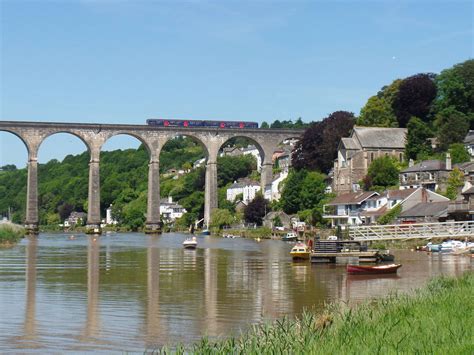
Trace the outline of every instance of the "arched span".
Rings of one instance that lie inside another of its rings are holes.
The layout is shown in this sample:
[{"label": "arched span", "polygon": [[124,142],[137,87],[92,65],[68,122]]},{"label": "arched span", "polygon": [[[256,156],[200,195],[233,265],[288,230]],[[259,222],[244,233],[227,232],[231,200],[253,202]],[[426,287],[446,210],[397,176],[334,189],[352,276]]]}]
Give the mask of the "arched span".
[{"label": "arched span", "polygon": [[29,145],[25,139],[17,132],[13,130],[4,129],[0,129],[0,132],[6,132],[11,134],[17,137],[21,140],[25,147],[28,155],[30,154],[30,149]]},{"label": "arched span", "polygon": [[40,149],[43,144],[45,140],[54,135],[59,134],[68,134],[80,139],[84,144],[85,145],[88,152],[90,155],[91,148],[89,143],[84,137],[77,133],[73,131],[63,130],[59,130],[57,131],[53,131],[46,134],[41,140],[38,145],[37,150],[37,154],[39,154]]},{"label": "arched span", "polygon": [[265,160],[265,152],[262,146],[258,141],[251,137],[244,135],[237,135],[232,137],[231,137],[224,142],[219,148],[219,152],[221,152],[227,144],[230,141],[236,139],[242,138],[251,142],[255,146],[258,151],[260,158],[262,162]]},{"label": "arched span", "polygon": [[160,155],[161,151],[166,144],[176,138],[180,137],[184,137],[189,138],[194,142],[198,144],[203,149],[206,159],[209,157],[209,150],[205,143],[199,138],[198,137],[191,134],[186,134],[188,133],[183,134],[179,133],[168,137],[165,141],[163,141],[159,148],[159,153]]},{"label": "arched span", "polygon": [[119,136],[128,136],[137,139],[145,148],[147,152],[149,157],[151,157],[152,153],[151,148],[145,138],[137,134],[131,133],[133,132],[121,131],[116,131],[118,132],[114,132],[107,136],[107,137],[101,146],[100,150],[102,151],[103,146],[108,142],[111,138]]}]

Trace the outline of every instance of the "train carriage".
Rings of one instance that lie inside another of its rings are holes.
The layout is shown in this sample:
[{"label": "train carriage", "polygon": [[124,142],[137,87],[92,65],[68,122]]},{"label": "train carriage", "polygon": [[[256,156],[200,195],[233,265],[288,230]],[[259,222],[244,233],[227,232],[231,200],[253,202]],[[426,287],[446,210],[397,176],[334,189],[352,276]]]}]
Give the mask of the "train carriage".
[{"label": "train carriage", "polygon": [[147,124],[151,126],[164,127],[187,127],[192,128],[196,127],[209,128],[230,128],[234,129],[253,128],[258,128],[258,122],[238,121],[223,121],[201,120],[193,120],[171,119],[147,119]]}]

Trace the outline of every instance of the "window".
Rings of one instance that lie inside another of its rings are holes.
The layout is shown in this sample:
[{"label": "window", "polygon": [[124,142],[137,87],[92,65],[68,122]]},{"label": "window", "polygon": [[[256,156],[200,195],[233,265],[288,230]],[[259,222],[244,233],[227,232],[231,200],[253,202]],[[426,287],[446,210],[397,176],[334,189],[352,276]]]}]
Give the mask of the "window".
[{"label": "window", "polygon": [[402,175],[402,180],[403,182],[407,182],[408,178],[408,173],[407,175],[406,173]]},{"label": "window", "polygon": [[416,181],[420,180],[420,173],[416,173],[415,178]]},{"label": "window", "polygon": [[373,151],[370,155],[370,161],[372,162],[374,159],[374,155]]},{"label": "window", "polygon": [[399,153],[399,161],[402,162],[403,162],[403,153]]}]

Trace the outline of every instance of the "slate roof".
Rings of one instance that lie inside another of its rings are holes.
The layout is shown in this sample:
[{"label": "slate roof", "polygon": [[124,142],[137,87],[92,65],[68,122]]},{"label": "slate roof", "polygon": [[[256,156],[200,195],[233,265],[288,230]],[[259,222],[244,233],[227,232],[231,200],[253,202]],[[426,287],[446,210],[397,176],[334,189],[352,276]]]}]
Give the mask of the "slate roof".
[{"label": "slate roof", "polygon": [[462,191],[462,195],[467,195],[474,194],[474,186],[472,186],[472,187],[463,192]]},{"label": "slate roof", "polygon": [[419,172],[434,171],[446,170],[446,163],[445,161],[437,160],[425,160],[401,171],[401,173],[415,172]]},{"label": "slate roof", "polygon": [[474,130],[470,130],[466,136],[464,142],[464,143],[469,144],[474,144]]},{"label": "slate roof", "polygon": [[407,129],[405,128],[393,128],[371,127],[362,127],[354,126],[352,137],[356,137],[362,148],[403,149],[405,148],[405,145]]},{"label": "slate roof", "polygon": [[458,167],[460,170],[465,172],[466,173],[474,172],[474,162],[464,162],[466,163],[455,164],[455,167]]},{"label": "slate roof", "polygon": [[353,138],[343,137],[341,140],[342,144],[346,150],[357,150],[361,149],[361,147],[357,140]]},{"label": "slate roof", "polygon": [[243,179],[245,180],[240,180],[236,182],[233,183],[229,188],[229,189],[238,188],[243,188],[246,186],[259,186],[261,185],[257,182],[253,181],[249,179]]},{"label": "slate roof", "polygon": [[399,216],[403,218],[412,217],[442,217],[447,215],[448,205],[450,201],[441,201],[439,202],[419,203],[407,210],[402,212]]},{"label": "slate roof", "polygon": [[410,196],[412,194],[418,189],[415,188],[411,188],[413,189],[395,190],[388,190],[387,193],[387,198],[391,200],[403,200]]},{"label": "slate roof", "polygon": [[366,200],[374,195],[380,195],[376,192],[370,191],[358,191],[360,192],[342,194],[338,196],[327,204],[328,205],[337,205],[356,204],[360,204]]}]

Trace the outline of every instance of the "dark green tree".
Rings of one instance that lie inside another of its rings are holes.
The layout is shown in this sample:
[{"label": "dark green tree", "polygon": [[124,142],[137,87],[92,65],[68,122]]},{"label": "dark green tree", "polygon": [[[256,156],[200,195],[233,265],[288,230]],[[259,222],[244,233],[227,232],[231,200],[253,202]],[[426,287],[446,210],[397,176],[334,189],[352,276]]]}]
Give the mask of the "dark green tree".
[{"label": "dark green tree", "polygon": [[440,151],[446,151],[451,144],[463,142],[469,130],[469,117],[465,114],[456,110],[452,107],[445,108],[436,114],[435,125],[437,128],[437,137]]},{"label": "dark green tree", "polygon": [[267,129],[270,128],[268,123],[265,121],[263,121],[261,125],[261,128]]},{"label": "dark green tree", "polygon": [[408,129],[406,145],[405,146],[405,151],[406,159],[412,159],[416,160],[420,156],[429,156],[432,152],[431,143],[429,140],[429,138],[433,137],[433,133],[427,124],[418,118],[416,117],[412,117],[409,122],[407,126]]},{"label": "dark green tree", "polygon": [[472,120],[474,111],[474,59],[470,59],[462,63],[457,64],[451,68],[444,70],[437,76],[436,81],[438,92],[436,102],[437,112],[451,107],[457,111],[464,113],[470,118],[471,129],[474,129],[474,120]]}]

